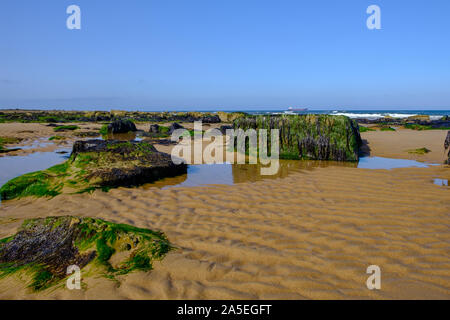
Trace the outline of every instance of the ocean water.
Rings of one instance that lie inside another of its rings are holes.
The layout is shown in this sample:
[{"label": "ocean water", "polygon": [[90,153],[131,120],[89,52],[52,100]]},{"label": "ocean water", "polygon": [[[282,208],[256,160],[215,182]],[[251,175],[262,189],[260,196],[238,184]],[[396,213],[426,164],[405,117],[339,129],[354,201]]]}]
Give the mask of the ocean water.
[{"label": "ocean water", "polygon": [[353,118],[380,119],[387,116],[395,118],[406,118],[411,116],[420,115],[429,115],[431,120],[437,120],[441,118],[446,115],[450,116],[450,107],[449,110],[346,110],[342,109],[326,110],[315,110],[301,111],[279,110],[260,110],[244,111],[250,114],[255,114],[259,115],[268,114],[322,114],[339,115],[343,115]]}]

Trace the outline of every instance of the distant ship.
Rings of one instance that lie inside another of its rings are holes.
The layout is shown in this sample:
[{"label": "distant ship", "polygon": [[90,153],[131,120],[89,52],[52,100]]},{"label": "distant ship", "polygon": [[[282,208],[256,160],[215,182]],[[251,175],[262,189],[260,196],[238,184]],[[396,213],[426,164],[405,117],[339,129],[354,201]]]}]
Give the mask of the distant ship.
[{"label": "distant ship", "polygon": [[296,108],[290,107],[289,106],[288,111],[308,111],[308,108]]}]

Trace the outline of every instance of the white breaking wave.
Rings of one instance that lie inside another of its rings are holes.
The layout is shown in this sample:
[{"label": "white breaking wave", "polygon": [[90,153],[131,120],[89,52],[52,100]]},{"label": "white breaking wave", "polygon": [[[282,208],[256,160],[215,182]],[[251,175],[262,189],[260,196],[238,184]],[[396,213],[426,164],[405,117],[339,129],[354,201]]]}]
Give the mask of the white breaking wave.
[{"label": "white breaking wave", "polygon": [[376,119],[383,118],[388,116],[394,118],[405,118],[418,115],[419,114],[408,114],[388,113],[355,113],[341,112],[334,113],[336,112],[334,112],[331,114],[336,115],[341,115],[346,116],[352,118],[357,118]]}]

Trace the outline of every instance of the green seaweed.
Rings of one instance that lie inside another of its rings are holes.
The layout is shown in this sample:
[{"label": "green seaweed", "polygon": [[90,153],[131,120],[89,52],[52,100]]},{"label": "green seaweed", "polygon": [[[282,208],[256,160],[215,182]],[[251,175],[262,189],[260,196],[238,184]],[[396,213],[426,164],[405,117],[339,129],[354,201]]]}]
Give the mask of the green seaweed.
[{"label": "green seaweed", "polygon": [[20,176],[9,181],[0,188],[0,195],[3,200],[8,200],[16,198],[20,198],[29,196],[44,197],[53,197],[60,194],[60,185],[53,186],[50,182],[50,176],[45,172],[39,171]]},{"label": "green seaweed", "polygon": [[376,131],[375,129],[368,127],[363,126],[359,126],[359,131],[361,132],[365,132]]},{"label": "green seaweed", "polygon": [[62,140],[66,139],[66,138],[62,136],[58,136],[56,135],[57,136],[53,136],[48,139],[49,141],[58,140]]},{"label": "green seaweed", "polygon": [[411,154],[416,154],[423,155],[428,153],[432,151],[430,150],[425,147],[416,149],[408,150],[406,151]]},{"label": "green seaweed", "polygon": [[76,125],[66,125],[62,126],[58,126],[52,129],[56,132],[69,131],[67,130],[72,131],[79,129],[80,129],[80,127]]},{"label": "green seaweed", "polygon": [[[146,142],[132,143],[128,141],[119,142],[110,140],[106,146],[106,151],[87,152],[72,154],[69,160],[45,170],[26,174],[13,179],[4,184],[0,189],[0,195],[3,200],[8,200],[30,196],[37,197],[53,197],[63,193],[91,193],[98,189],[108,193],[110,188],[117,186],[114,179],[115,173],[110,173],[110,168],[133,169],[137,165],[142,165],[147,168],[151,168],[153,159],[159,160],[158,156],[154,154],[156,150],[151,144]],[[148,178],[150,179],[157,179],[166,173],[162,171],[155,170],[155,175]],[[99,176],[107,171],[107,176]]]},{"label": "green seaweed", "polygon": [[102,136],[106,136],[108,133],[108,124],[103,124],[100,129],[99,132]]},{"label": "green seaweed", "polygon": [[33,273],[33,275],[31,284],[28,287],[33,289],[33,291],[39,291],[44,290],[50,287],[55,280],[55,275],[51,272],[45,269],[44,267],[39,266],[34,268]]},{"label": "green seaweed", "polygon": [[[64,241],[64,245],[76,248],[75,257],[67,257],[68,261],[60,260],[56,263],[51,260],[42,260],[41,254],[36,255],[38,260],[28,260],[28,255],[25,263],[21,260],[0,264],[0,279],[18,272],[25,272],[31,275],[31,283],[27,286],[33,291],[38,292],[50,288],[63,280],[66,275],[61,273],[61,263],[65,266],[71,265],[73,259],[89,252],[96,251],[87,264],[91,264],[106,278],[117,281],[116,276],[138,271],[150,271],[153,267],[153,262],[162,260],[167,253],[174,248],[162,232],[140,228],[125,224],[118,224],[90,217],[67,217],[50,217],[42,219],[33,219],[25,220],[19,232],[26,231],[32,237],[35,230],[51,230],[43,232],[53,239],[58,232],[67,232],[68,228],[75,229],[70,233],[73,237],[72,241]],[[4,246],[16,238],[17,234],[0,240],[0,259],[2,259]],[[110,263],[112,256],[120,252],[127,252],[114,266]],[[23,241],[21,236],[16,241]],[[51,251],[44,254],[51,256]],[[33,261],[50,261],[38,263]],[[86,266],[86,262],[82,267]]]},{"label": "green seaweed", "polygon": [[[7,144],[15,144],[19,143],[22,139],[14,137],[0,137],[0,151],[8,151],[8,149],[4,146]],[[10,149],[9,151],[11,151]]]},{"label": "green seaweed", "polygon": [[251,129],[266,129],[268,138],[268,151],[271,147],[271,132],[274,128],[279,130],[280,146],[279,155],[280,159],[319,160],[357,161],[359,158],[358,153],[361,140],[357,124],[349,118],[344,116],[324,115],[319,115],[309,114],[307,115],[254,116],[241,117],[234,121],[234,128],[246,130]]},{"label": "green seaweed", "polygon": [[450,130],[450,127],[443,127],[435,128],[431,125],[413,124],[409,123],[404,125],[404,128],[414,130],[420,131],[427,130]]}]

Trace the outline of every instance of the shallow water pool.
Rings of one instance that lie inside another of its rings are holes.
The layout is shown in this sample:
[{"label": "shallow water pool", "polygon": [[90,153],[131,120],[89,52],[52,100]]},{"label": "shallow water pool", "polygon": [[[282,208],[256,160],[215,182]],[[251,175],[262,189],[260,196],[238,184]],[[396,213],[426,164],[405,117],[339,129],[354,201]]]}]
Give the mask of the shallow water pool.
[{"label": "shallow water pool", "polygon": [[433,183],[439,186],[449,186],[448,180],[446,179],[435,179],[434,178]]},{"label": "shallow water pool", "polygon": [[0,187],[10,180],[21,175],[28,173],[46,169],[62,162],[68,159],[69,154],[58,154],[57,152],[66,151],[70,153],[71,149],[59,149],[55,152],[38,152],[29,154],[25,156],[6,156],[0,158]]},{"label": "shallow water pool", "polygon": [[388,170],[398,168],[406,168],[413,167],[426,168],[433,165],[437,165],[439,164],[424,163],[413,160],[403,159],[386,158],[380,157],[361,157],[358,164],[358,168],[365,169],[386,169]]}]

